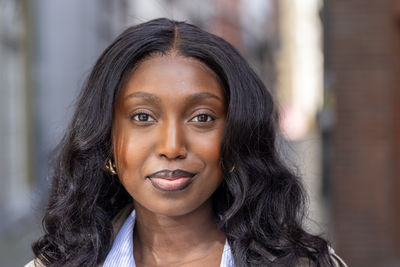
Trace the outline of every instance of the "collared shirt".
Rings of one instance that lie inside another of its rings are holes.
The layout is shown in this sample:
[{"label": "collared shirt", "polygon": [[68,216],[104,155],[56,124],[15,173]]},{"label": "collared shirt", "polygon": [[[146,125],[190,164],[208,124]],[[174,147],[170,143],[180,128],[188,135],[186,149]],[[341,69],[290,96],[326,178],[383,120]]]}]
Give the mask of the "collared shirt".
[{"label": "collared shirt", "polygon": [[[136,266],[133,255],[133,250],[134,246],[133,241],[133,232],[136,215],[134,209],[127,218],[124,223],[117,235],[103,265],[103,267],[112,267],[116,266],[123,267],[132,267]],[[230,247],[226,240],[224,247],[221,260],[220,267],[234,267],[233,258]]]}]

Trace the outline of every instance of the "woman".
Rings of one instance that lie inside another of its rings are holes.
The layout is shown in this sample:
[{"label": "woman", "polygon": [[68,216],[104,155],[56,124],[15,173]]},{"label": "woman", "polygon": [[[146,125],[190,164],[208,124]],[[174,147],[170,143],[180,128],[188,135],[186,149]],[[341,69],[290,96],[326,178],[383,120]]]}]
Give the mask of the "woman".
[{"label": "woman", "polygon": [[127,29],[108,47],[97,61],[79,98],[75,114],[60,147],[60,153],[54,174],[49,203],[44,219],[45,235],[32,246],[37,259],[36,263],[47,266],[202,266],[344,266],[322,238],[309,234],[302,229],[304,194],[300,182],[280,160],[275,145],[277,118],[271,95],[240,54],[227,42],[190,24],[163,19],[158,19]]}]

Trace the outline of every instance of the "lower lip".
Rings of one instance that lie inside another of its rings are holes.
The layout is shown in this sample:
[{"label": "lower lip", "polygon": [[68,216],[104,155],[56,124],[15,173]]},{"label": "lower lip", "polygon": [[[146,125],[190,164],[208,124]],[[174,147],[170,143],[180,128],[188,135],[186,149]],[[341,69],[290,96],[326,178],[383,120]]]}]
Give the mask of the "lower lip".
[{"label": "lower lip", "polygon": [[194,177],[181,177],[172,179],[160,178],[156,178],[158,177],[154,178],[150,178],[150,180],[153,186],[158,189],[164,191],[170,192],[181,191],[188,187],[192,181]]}]

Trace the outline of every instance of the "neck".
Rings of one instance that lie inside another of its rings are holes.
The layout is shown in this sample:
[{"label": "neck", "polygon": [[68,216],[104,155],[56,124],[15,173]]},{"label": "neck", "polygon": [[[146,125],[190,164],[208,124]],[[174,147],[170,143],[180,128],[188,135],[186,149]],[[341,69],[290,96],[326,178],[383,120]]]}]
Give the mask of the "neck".
[{"label": "neck", "polygon": [[135,249],[134,248],[135,260],[139,262],[150,262],[158,264],[169,262],[181,262],[185,260],[189,261],[198,258],[200,259],[211,252],[224,246],[225,236],[223,232],[218,229],[216,220],[213,215],[211,201],[207,201],[201,206],[193,212],[180,216],[171,217],[154,213],[135,203],[136,219],[133,236]]}]

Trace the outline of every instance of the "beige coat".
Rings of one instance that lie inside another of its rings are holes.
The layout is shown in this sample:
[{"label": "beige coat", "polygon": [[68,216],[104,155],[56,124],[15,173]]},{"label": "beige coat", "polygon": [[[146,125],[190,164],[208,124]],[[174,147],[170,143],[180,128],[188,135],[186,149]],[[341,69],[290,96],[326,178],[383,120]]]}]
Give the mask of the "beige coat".
[{"label": "beige coat", "polygon": [[[119,229],[121,228],[127,217],[131,213],[132,209],[132,205],[129,205],[116,215],[116,216],[113,221],[113,223],[114,233],[118,233]],[[332,248],[329,248],[330,255],[335,267],[347,267],[347,266],[343,260],[338,256],[337,256]],[[34,259],[25,265],[25,267],[45,267],[45,265],[41,263],[38,259]],[[308,261],[309,260],[300,260],[299,265],[299,267],[305,267],[309,266]],[[99,267],[100,267],[104,264],[100,264]]]}]

